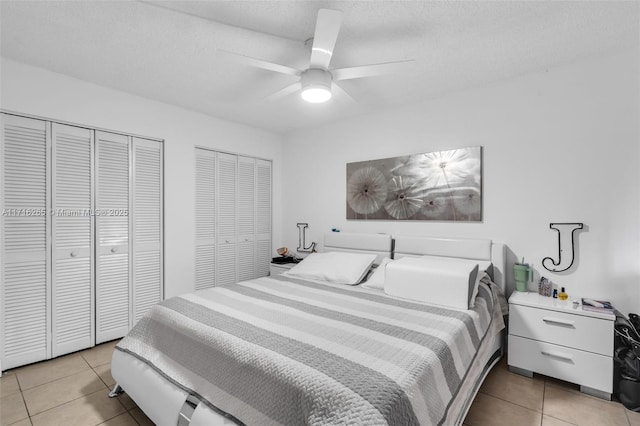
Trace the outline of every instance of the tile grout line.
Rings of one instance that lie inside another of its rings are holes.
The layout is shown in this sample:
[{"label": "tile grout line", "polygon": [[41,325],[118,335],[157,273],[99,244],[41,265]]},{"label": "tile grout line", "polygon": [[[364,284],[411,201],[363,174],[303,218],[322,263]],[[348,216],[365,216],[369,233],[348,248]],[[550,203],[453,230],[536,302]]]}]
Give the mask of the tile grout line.
[{"label": "tile grout line", "polygon": [[545,377],[543,380],[543,384],[542,403],[542,411],[541,422],[541,426],[543,426],[545,413],[544,411],[545,405],[545,398],[547,385],[547,381]]},{"label": "tile grout line", "polygon": [[[29,422],[32,423],[31,421],[31,417],[29,411],[29,409],[24,398],[23,392],[21,391],[20,390],[20,395],[22,399],[23,405],[24,403],[25,410],[27,414],[27,419],[29,419]],[[23,420],[25,419],[20,419]],[[17,378],[16,379],[17,381]]]},{"label": "tile grout line", "polygon": [[[22,385],[20,384],[20,380],[17,373],[13,373],[16,375],[16,379],[18,382],[21,392],[27,391],[43,385],[51,383],[57,380],[63,379],[71,376],[75,374],[78,374],[87,370],[81,370],[55,379],[45,382],[39,384],[35,386],[33,386],[27,389],[22,389]],[[81,357],[83,361],[87,364],[88,369],[90,370],[93,368]],[[55,360],[56,359],[53,359],[49,360],[41,361],[41,363],[45,363],[46,362]],[[36,364],[31,364],[34,365]]]},{"label": "tile grout line", "polygon": [[492,395],[482,391],[477,392],[481,393],[488,397],[496,399],[513,405],[522,408],[527,409],[525,410],[531,411],[535,413],[540,413],[542,417],[543,413],[542,411],[538,411],[511,401]]},{"label": "tile grout line", "polygon": [[[542,409],[539,411],[531,408],[506,399],[500,397],[492,394],[490,394],[484,391],[479,390],[478,393],[481,393],[487,396],[500,400],[531,411],[538,413],[544,414],[542,410]],[[544,392],[543,394],[543,399],[544,397]]]},{"label": "tile grout line", "polygon": [[[35,417],[54,409],[58,408],[64,405],[66,405],[78,400],[94,394],[102,391],[104,390],[98,390],[88,394],[80,396],[71,400],[67,401],[63,403],[47,409],[47,410],[42,411],[33,415],[33,416],[29,415],[29,416],[30,421],[32,417]],[[26,403],[25,401],[25,405],[26,407]],[[108,387],[107,390],[108,392]]]}]

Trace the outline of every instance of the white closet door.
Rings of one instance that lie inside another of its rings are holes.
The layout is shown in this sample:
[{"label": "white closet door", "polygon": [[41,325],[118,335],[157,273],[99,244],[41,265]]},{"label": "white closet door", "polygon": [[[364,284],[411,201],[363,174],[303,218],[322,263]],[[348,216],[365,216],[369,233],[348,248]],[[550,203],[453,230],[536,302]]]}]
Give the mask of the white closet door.
[{"label": "white closet door", "polygon": [[96,191],[95,200],[97,213],[95,218],[97,239],[96,244],[96,344],[122,337],[128,332],[130,323],[129,223],[129,137],[125,135],[96,131],[96,177]]},{"label": "white closet door", "polygon": [[243,281],[252,279],[256,277],[255,258],[255,192],[255,159],[238,156],[238,198],[237,202],[238,212],[237,232],[238,238],[237,265],[238,265],[238,281]]},{"label": "white closet door", "polygon": [[226,285],[237,282],[236,263],[236,237],[237,215],[236,201],[237,197],[237,180],[236,176],[237,170],[237,156],[229,154],[217,153],[217,160],[217,212],[218,218],[217,225],[216,266],[216,286]]},{"label": "white closet door", "polygon": [[52,218],[53,273],[52,278],[52,353],[54,357],[94,345],[94,264],[93,259],[94,245],[93,206],[92,189],[93,133],[90,129],[52,123],[52,173],[53,177],[52,206],[55,212]]},{"label": "white closet door", "polygon": [[272,208],[272,162],[264,160],[256,160],[256,190],[255,194],[256,204],[256,246],[255,244],[256,274],[257,277],[265,276],[269,275],[269,265],[271,260],[272,246],[271,240]]},{"label": "white closet door", "polygon": [[161,142],[138,138],[133,138],[133,186],[134,190],[133,199],[133,254],[132,258],[133,278],[132,319],[135,324],[152,306],[162,300],[163,296],[163,179],[162,171],[163,159],[163,150]]},{"label": "white closet door", "polygon": [[195,289],[199,290],[215,286],[215,207],[215,201],[216,153],[213,151],[196,148],[196,180],[195,184],[196,192],[196,258],[195,281]]},{"label": "white closet door", "polygon": [[47,176],[49,172],[47,125],[44,121],[2,114],[1,118],[2,138],[0,145],[1,184],[0,189],[0,207],[3,213],[0,219],[0,314],[0,358],[2,370],[49,358],[50,354],[49,309],[50,254],[47,233],[50,203]]}]

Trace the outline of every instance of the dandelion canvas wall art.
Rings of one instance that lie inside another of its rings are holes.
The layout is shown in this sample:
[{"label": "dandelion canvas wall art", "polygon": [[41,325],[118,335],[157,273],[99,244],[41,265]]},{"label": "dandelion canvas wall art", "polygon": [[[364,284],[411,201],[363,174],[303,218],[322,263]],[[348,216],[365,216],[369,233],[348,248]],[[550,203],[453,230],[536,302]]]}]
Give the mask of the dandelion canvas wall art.
[{"label": "dandelion canvas wall art", "polygon": [[347,163],[347,219],[368,220],[423,220],[446,221],[482,221],[482,147],[470,147],[451,150],[419,154],[351,163]]}]

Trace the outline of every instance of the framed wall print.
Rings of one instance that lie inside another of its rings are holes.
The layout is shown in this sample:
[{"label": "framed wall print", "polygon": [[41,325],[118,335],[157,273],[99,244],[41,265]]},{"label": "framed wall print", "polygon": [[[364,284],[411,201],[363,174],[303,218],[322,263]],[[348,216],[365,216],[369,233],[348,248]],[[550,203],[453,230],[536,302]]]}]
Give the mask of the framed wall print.
[{"label": "framed wall print", "polygon": [[347,183],[347,219],[362,220],[422,220],[445,221],[482,221],[482,147],[469,147],[443,151],[433,152],[366,161],[348,163],[346,173]]}]

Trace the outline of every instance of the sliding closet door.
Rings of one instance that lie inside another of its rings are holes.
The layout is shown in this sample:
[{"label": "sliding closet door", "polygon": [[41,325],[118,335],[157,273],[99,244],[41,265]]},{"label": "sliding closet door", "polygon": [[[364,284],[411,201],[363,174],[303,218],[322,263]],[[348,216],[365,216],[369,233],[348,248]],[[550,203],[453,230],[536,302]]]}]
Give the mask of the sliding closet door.
[{"label": "sliding closet door", "polygon": [[52,278],[52,356],[58,356],[94,345],[94,264],[93,260],[94,244],[94,225],[92,187],[93,132],[89,129],[52,123],[52,184],[52,207],[56,213],[52,216],[53,273]]},{"label": "sliding closet door", "polygon": [[254,236],[255,230],[255,159],[239,156],[237,157],[238,165],[238,221],[237,225],[238,245],[237,257],[238,273],[238,281],[243,281],[252,279],[256,277],[255,268],[255,240]]},{"label": "sliding closet door", "polygon": [[215,286],[215,210],[215,203],[216,187],[215,183],[216,169],[216,152],[203,149],[196,149],[196,180],[195,184],[196,192],[196,250],[195,289],[199,290]]},{"label": "sliding closet door", "polygon": [[255,235],[256,242],[255,247],[256,277],[269,276],[269,266],[271,261],[272,245],[271,241],[272,207],[272,162],[258,159],[256,162],[256,183],[255,202],[256,206]]},{"label": "sliding closet door", "polygon": [[1,114],[2,139],[0,145],[1,184],[0,189],[0,206],[2,213],[0,220],[0,359],[2,370],[48,358],[50,353],[49,312],[48,295],[50,279],[50,258],[48,228],[50,202],[47,176],[49,172],[49,141],[47,135],[47,125],[45,121]]},{"label": "sliding closet door", "polygon": [[133,138],[133,186],[134,190],[133,199],[133,254],[132,258],[133,276],[133,297],[132,301],[133,323],[137,322],[152,306],[162,300],[163,296],[163,153],[163,146],[161,142],[139,138]]},{"label": "sliding closet door", "polygon": [[129,206],[130,184],[129,179],[130,161],[128,136],[100,131],[96,131],[95,189],[96,217],[96,344],[122,337],[128,332],[130,323],[130,304],[129,219]]},{"label": "sliding closet door", "polygon": [[218,184],[217,189],[217,219],[216,272],[216,285],[221,286],[237,282],[236,265],[236,237],[237,215],[236,205],[237,191],[237,157],[231,154],[217,153],[217,180]]}]

